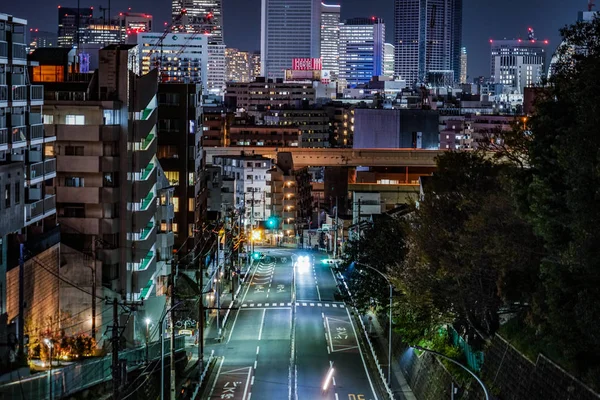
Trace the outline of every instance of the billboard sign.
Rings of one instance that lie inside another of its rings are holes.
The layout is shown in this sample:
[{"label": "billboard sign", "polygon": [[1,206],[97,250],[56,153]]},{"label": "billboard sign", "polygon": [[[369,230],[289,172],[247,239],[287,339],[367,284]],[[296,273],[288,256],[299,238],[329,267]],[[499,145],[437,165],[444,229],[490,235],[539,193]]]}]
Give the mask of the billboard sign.
[{"label": "billboard sign", "polygon": [[322,62],[321,58],[293,58],[292,61],[292,70],[322,70]]}]

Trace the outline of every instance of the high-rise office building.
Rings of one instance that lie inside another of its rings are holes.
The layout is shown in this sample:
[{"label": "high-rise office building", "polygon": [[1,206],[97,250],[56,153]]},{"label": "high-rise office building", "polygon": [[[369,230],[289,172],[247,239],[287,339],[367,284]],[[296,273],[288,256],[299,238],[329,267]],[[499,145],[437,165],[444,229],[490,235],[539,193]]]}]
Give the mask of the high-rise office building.
[{"label": "high-rise office building", "polygon": [[33,52],[37,48],[51,47],[55,47],[58,45],[57,40],[57,34],[52,32],[42,31],[36,28],[29,28],[29,37],[28,41],[29,43],[29,53]]},{"label": "high-rise office building", "polygon": [[90,23],[93,17],[93,7],[85,8],[71,8],[58,6],[58,46],[63,47],[72,47],[80,43],[83,35],[83,32]]},{"label": "high-rise office building", "polygon": [[330,71],[331,81],[336,81],[339,73],[339,43],[340,15],[341,5],[330,5],[322,3],[321,6],[321,16],[320,20],[321,26],[321,51],[322,67],[324,71]]},{"label": "high-rise office building", "polygon": [[384,43],[384,63],[383,76],[394,76],[395,54],[395,46],[390,43]]},{"label": "high-rise office building", "polygon": [[121,12],[118,16],[114,18],[118,23],[124,35],[139,32],[153,32],[153,16],[149,14],[139,13],[125,12]]},{"label": "high-rise office building", "polygon": [[209,35],[209,43],[214,44],[223,44],[222,0],[172,0],[172,8],[173,30],[181,32],[186,32],[191,33],[195,32]]},{"label": "high-rise office building", "polygon": [[251,55],[251,70],[252,80],[256,79],[257,77],[261,76],[261,56],[260,52],[256,51],[258,52],[253,52]]},{"label": "high-rise office building", "polygon": [[460,52],[462,36],[462,0],[395,0],[395,8],[394,12],[395,22],[395,73],[410,84],[431,80],[431,76],[451,76],[454,81],[459,80],[460,68]]},{"label": "high-rise office building", "polygon": [[460,69],[460,83],[467,83],[467,60],[468,62],[466,46],[461,48]]},{"label": "high-rise office building", "polygon": [[163,34],[158,32],[145,32],[132,36],[132,42],[140,46],[139,55],[141,59],[141,73],[146,73],[159,66],[162,82],[206,83],[208,79],[208,49],[207,36],[190,33],[169,33],[163,38]]},{"label": "high-rise office building", "polygon": [[539,84],[544,74],[546,62],[546,48],[549,41],[543,40],[538,40],[533,36],[533,32],[530,28],[530,33],[528,39],[504,40],[490,40],[491,50],[490,69],[492,82],[502,84],[515,90],[523,95],[525,87]]},{"label": "high-rise office building", "polygon": [[250,82],[252,79],[252,71],[251,69],[252,65],[251,54],[248,52],[240,51],[234,48],[226,48],[226,59],[227,67],[226,80],[229,82]]},{"label": "high-rise office building", "polygon": [[347,20],[340,26],[340,47],[339,70],[339,80],[342,85],[356,86],[356,85],[369,82],[373,76],[379,76],[383,74],[384,62],[384,53],[385,25],[382,18],[370,17],[372,18],[355,18]]},{"label": "high-rise office building", "polygon": [[261,19],[261,75],[267,78],[284,78],[285,70],[291,68],[293,58],[317,58],[321,57],[320,48],[321,31],[320,22],[321,4],[320,0],[262,0]]}]

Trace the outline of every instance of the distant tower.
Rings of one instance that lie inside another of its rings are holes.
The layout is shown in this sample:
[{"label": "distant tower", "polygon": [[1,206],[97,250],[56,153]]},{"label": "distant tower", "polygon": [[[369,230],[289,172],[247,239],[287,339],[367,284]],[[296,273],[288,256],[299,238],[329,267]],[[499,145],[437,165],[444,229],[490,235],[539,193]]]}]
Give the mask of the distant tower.
[{"label": "distant tower", "polygon": [[459,80],[460,66],[460,53],[462,38],[462,0],[395,0],[394,18],[395,22],[395,74],[406,80],[410,85],[426,78],[428,71],[453,71],[454,81]]},{"label": "distant tower", "polygon": [[195,32],[209,34],[209,44],[223,44],[222,0],[172,0],[172,18],[174,22],[178,20],[181,15],[182,10],[186,10],[186,15],[181,21],[184,29],[173,28],[184,32],[191,33]]},{"label": "distant tower", "polygon": [[317,58],[321,57],[320,48],[321,29],[320,24],[321,0],[262,0],[261,19],[261,75],[270,78],[283,78],[285,70],[291,68],[293,58]]},{"label": "distant tower", "polygon": [[395,46],[390,43],[384,43],[384,66],[383,75],[391,77],[394,76],[395,54]]},{"label": "distant tower", "polygon": [[524,88],[530,86],[539,84],[544,74],[546,63],[546,49],[548,42],[547,40],[536,40],[533,29],[529,27],[527,40],[520,39],[506,40],[490,40],[491,48],[490,70],[491,76],[491,80],[495,83],[499,83],[511,88],[519,93],[524,93]]},{"label": "distant tower", "polygon": [[369,18],[353,18],[345,21],[340,28],[340,73],[339,77],[342,84],[346,83],[351,86],[369,82],[373,76],[379,76],[383,74],[384,62],[384,53],[385,25],[383,19],[374,17]]},{"label": "distant tower", "polygon": [[462,47],[461,49],[460,70],[460,83],[467,83],[467,60],[468,62],[467,56],[467,52],[466,47]]},{"label": "distant tower", "polygon": [[337,81],[339,70],[339,53],[340,21],[340,5],[330,5],[321,3],[321,45],[322,70],[330,71],[332,81]]}]

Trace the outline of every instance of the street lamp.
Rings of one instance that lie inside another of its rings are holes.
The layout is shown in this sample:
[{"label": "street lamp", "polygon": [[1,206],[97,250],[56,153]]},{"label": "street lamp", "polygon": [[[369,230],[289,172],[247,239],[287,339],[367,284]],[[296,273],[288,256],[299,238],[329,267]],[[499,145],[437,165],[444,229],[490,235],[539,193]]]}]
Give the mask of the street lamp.
[{"label": "street lamp", "polygon": [[389,286],[389,320],[388,343],[388,382],[391,387],[392,383],[391,378],[392,353],[392,309],[393,291],[393,287],[391,283],[387,277],[380,271],[368,265],[357,262],[354,263],[356,264],[372,270],[376,272],[385,279]]},{"label": "street lamp", "polygon": [[52,358],[53,342],[50,338],[47,338],[43,339],[44,344],[48,347],[49,351],[49,359],[50,363],[49,372],[49,378],[48,382],[49,386],[49,399],[51,400],[53,399],[52,380]]},{"label": "street lamp", "polygon": [[148,349],[149,343],[149,326],[151,322],[150,318],[146,317],[145,319],[146,327],[146,349],[146,363],[148,363],[149,359],[149,347]]},{"label": "street lamp", "polygon": [[489,394],[487,389],[485,385],[476,374],[475,374],[469,369],[465,366],[457,361],[438,352],[430,349],[424,348],[420,346],[413,346],[415,348],[422,351],[431,353],[448,361],[458,366],[463,369],[471,375],[479,384],[483,389],[486,400],[489,400]]}]

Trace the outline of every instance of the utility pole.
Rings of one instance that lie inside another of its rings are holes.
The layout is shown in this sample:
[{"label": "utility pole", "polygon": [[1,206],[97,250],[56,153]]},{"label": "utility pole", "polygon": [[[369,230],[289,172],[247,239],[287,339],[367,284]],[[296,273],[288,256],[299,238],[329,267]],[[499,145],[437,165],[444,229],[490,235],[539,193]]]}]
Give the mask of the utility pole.
[{"label": "utility pole", "polygon": [[111,341],[112,343],[112,370],[113,392],[113,399],[119,399],[120,384],[120,380],[119,351],[119,342],[120,338],[119,331],[119,325],[118,304],[117,299],[112,299],[113,313],[113,320]]},{"label": "utility pole", "polygon": [[335,215],[334,227],[335,231],[334,238],[334,252],[333,256],[335,260],[337,257],[337,253],[338,233],[338,198],[336,195]]},{"label": "utility pole", "polygon": [[18,343],[19,347],[18,352],[18,360],[19,366],[25,359],[24,344],[25,346],[24,335],[24,311],[25,313],[24,290],[24,244],[20,242],[19,249],[19,304],[18,327]]},{"label": "utility pole", "polygon": [[176,381],[175,358],[175,351],[174,318],[174,311],[173,307],[175,303],[175,276],[176,262],[175,257],[178,255],[174,254],[171,261],[170,282],[170,289],[169,307],[171,307],[170,324],[170,400],[176,400]]},{"label": "utility pole", "polygon": [[200,362],[199,373],[201,377],[204,367],[203,359],[204,351],[204,317],[205,319],[204,310],[204,293],[203,277],[204,273],[203,271],[204,259],[198,261],[199,269],[199,290],[200,294],[198,314],[199,324],[198,339],[199,337],[198,350],[198,358]]},{"label": "utility pole", "polygon": [[92,337],[95,341],[96,337],[96,238],[94,235],[92,238],[92,255],[91,259],[92,263],[92,319]]}]

